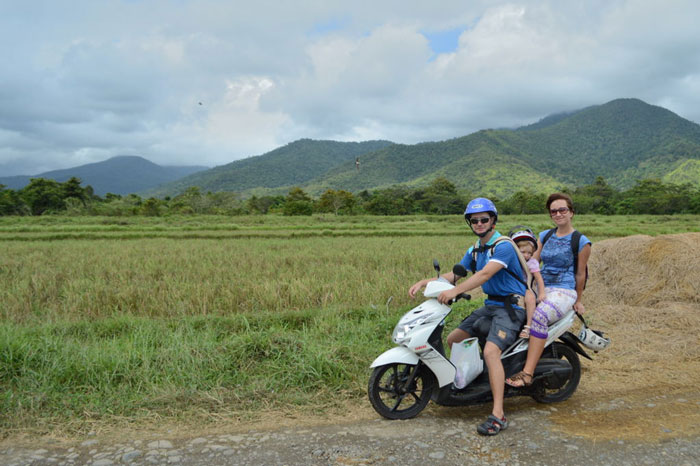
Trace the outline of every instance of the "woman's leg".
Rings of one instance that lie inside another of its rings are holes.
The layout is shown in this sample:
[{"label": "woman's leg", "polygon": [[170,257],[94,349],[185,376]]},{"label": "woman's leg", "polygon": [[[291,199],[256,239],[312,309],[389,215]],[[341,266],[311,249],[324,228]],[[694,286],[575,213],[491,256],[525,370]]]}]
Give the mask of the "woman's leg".
[{"label": "woman's leg", "polygon": [[528,353],[525,365],[522,371],[525,374],[517,376],[521,379],[515,381],[516,377],[510,378],[506,381],[509,385],[519,387],[530,383],[534,374],[535,369],[544,349],[548,332],[548,327],[549,323],[556,322],[572,307],[576,300],[576,292],[572,290],[553,288],[547,288],[546,292],[547,298],[538,305],[533,316],[530,334]]},{"label": "woman's leg", "polygon": [[571,309],[576,300],[577,295],[574,290],[555,288],[546,288],[546,298],[538,304],[533,315],[531,329],[530,333],[537,338],[546,339],[548,335],[548,328],[549,324],[557,321],[563,317],[563,315]]},{"label": "woman's leg", "polygon": [[523,369],[523,372],[530,376],[530,380],[525,381],[530,382],[535,369],[545,347],[546,339],[541,338],[533,336],[531,333],[529,341],[528,352],[525,365]]}]

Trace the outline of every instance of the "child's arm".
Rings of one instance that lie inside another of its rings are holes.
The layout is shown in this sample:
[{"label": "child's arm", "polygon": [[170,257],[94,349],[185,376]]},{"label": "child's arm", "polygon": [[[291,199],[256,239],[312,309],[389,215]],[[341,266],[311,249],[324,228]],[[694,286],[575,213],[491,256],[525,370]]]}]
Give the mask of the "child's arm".
[{"label": "child's arm", "polygon": [[544,281],[540,272],[534,272],[533,275],[535,278],[536,283],[538,291],[538,297],[537,301],[540,302],[546,297]]}]

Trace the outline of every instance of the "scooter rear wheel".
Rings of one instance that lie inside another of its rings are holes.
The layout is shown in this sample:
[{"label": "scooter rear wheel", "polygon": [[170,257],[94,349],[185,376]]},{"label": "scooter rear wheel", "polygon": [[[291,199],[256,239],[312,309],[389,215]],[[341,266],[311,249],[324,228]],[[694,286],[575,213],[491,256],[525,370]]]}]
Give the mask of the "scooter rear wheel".
[{"label": "scooter rear wheel", "polygon": [[368,391],[369,399],[374,409],[382,416],[389,419],[408,419],[416,416],[423,410],[430,400],[435,384],[435,377],[427,370],[421,370],[421,366],[395,363],[376,367],[369,378]]},{"label": "scooter rear wheel", "polygon": [[540,382],[542,385],[534,387],[534,392],[531,397],[538,402],[543,403],[561,402],[571,397],[577,388],[579,384],[581,376],[581,367],[580,360],[576,352],[568,346],[558,342],[554,342],[551,347],[547,349],[543,357],[553,358],[566,360],[571,366],[571,374],[567,381],[561,386],[554,388],[549,388],[546,382]]}]

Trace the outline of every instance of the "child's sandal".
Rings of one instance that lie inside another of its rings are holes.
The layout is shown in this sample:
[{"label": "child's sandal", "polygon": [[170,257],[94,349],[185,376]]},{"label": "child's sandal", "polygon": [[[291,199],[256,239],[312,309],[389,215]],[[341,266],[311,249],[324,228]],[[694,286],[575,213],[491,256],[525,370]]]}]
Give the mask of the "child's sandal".
[{"label": "child's sandal", "polygon": [[521,331],[519,335],[519,338],[525,339],[529,338],[530,334],[530,329],[531,327],[527,325],[525,325]]}]

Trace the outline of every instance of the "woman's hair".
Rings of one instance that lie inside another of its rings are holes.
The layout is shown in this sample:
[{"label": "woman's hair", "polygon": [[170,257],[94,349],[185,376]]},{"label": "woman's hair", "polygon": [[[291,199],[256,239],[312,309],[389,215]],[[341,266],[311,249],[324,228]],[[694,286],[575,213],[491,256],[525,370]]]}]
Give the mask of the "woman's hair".
[{"label": "woman's hair", "polygon": [[546,202],[546,209],[549,211],[551,205],[554,201],[559,200],[565,200],[568,208],[573,214],[574,212],[573,202],[571,198],[568,194],[557,192],[559,193],[554,193],[549,196]]}]

